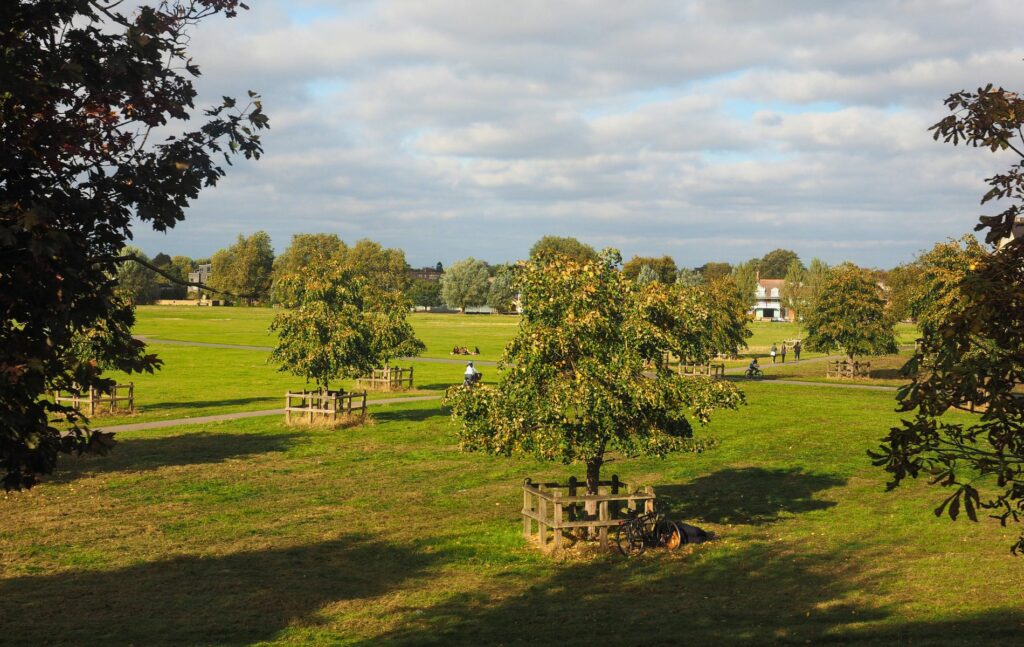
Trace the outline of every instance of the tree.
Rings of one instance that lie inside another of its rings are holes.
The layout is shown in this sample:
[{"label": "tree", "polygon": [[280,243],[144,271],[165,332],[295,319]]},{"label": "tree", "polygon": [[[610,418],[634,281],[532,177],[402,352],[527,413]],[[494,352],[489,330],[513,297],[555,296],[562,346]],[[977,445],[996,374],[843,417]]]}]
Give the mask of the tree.
[{"label": "tree", "polygon": [[439,307],[442,305],[441,294],[441,282],[423,279],[414,279],[406,292],[406,297],[413,305],[423,307]]},{"label": "tree", "polygon": [[[161,231],[173,227],[202,188],[214,185],[225,174],[215,158],[240,154],[248,158],[261,155],[258,131],[268,125],[256,95],[251,93],[249,103],[238,105],[230,97],[206,112],[195,111],[193,79],[200,71],[187,54],[191,27],[219,12],[232,17],[241,4],[235,0],[170,1],[153,7],[132,5],[131,18],[121,13],[117,3],[83,0],[43,4],[17,0],[0,3],[0,151],[0,309],[9,325],[0,326],[0,466],[7,489],[33,485],[39,474],[51,472],[59,454],[109,447],[109,435],[91,431],[84,417],[41,396],[51,389],[110,385],[74,360],[68,348],[78,334],[102,323],[123,328],[128,320],[114,315],[124,306],[116,295],[117,266],[131,259],[120,254],[137,222]],[[155,359],[133,345],[120,348],[116,367],[125,371],[152,370]],[[196,114],[203,123],[193,131],[182,124]],[[62,432],[50,422],[51,417],[65,418],[69,424]]]},{"label": "tree", "polygon": [[697,270],[683,268],[678,271],[675,282],[679,284],[693,287],[704,284],[706,281],[705,276]]},{"label": "tree", "polygon": [[[921,338],[916,351],[903,369],[912,380],[897,393],[899,411],[910,414],[891,430],[878,450],[870,453],[875,465],[890,473],[889,489],[900,486],[905,479],[925,475],[931,484],[951,490],[934,512],[957,520],[961,510],[973,521],[982,510],[1004,523],[1019,522],[1024,511],[1024,410],[1020,394],[1024,376],[1024,240],[1014,234],[1024,212],[1024,103],[1019,94],[989,85],[974,92],[955,92],[944,102],[951,113],[932,127],[935,139],[1015,155],[1009,168],[986,179],[989,188],[980,201],[1006,200],[1009,204],[998,214],[982,216],[974,229],[986,232],[984,249],[967,241],[937,246],[926,263],[927,283],[946,288],[951,294],[932,297],[955,299],[946,308],[932,298],[917,302]],[[968,419],[944,416],[952,407],[973,413]],[[1024,550],[1024,532],[1010,549],[1016,554]]]},{"label": "tree", "polygon": [[678,269],[674,261],[671,257],[666,255],[661,257],[643,257],[635,256],[623,265],[622,270],[625,276],[631,280],[637,280],[644,266],[649,266],[655,273],[656,280],[664,284],[670,284],[676,281]]},{"label": "tree", "polygon": [[426,348],[424,343],[418,339],[408,319],[409,312],[408,301],[402,293],[394,291],[374,291],[371,297],[364,300],[364,316],[369,324],[372,336],[372,351],[379,367],[386,367],[391,360],[400,357],[418,357]]},{"label": "tree", "polygon": [[343,262],[348,250],[347,245],[335,234],[321,233],[317,234],[294,234],[288,248],[281,254],[274,259],[272,275],[272,300],[277,304],[291,299],[295,296],[282,293],[283,287],[282,278],[287,275],[304,271],[314,259],[333,258]]},{"label": "tree", "polygon": [[804,324],[808,333],[803,345],[809,350],[829,352],[837,347],[843,349],[851,361],[855,356],[893,353],[897,351],[894,333],[894,322],[886,312],[884,295],[868,271],[850,264],[843,264],[832,269],[830,276],[825,282],[814,306],[805,316]]},{"label": "tree", "polygon": [[702,363],[719,354],[731,356],[748,346],[746,341],[752,334],[748,327],[749,321],[747,314],[750,304],[743,296],[734,279],[730,276],[722,276],[696,286],[704,295],[709,313],[709,317],[705,326],[705,336],[707,340],[707,357],[689,358]]},{"label": "tree", "polygon": [[659,282],[659,277],[657,272],[651,265],[643,265],[634,280],[639,285],[644,285],[652,283]]},{"label": "tree", "polygon": [[441,278],[441,293],[442,299],[447,306],[464,312],[466,307],[476,307],[486,304],[489,287],[489,281],[487,265],[484,261],[478,260],[471,257],[455,263],[449,267]]},{"label": "tree", "polygon": [[195,271],[197,265],[190,257],[178,255],[171,258],[171,264],[165,269],[171,278],[167,281],[167,285],[166,289],[162,288],[167,297],[173,299],[184,299],[187,295],[187,288],[183,283],[187,281],[191,272]]},{"label": "tree", "polygon": [[403,251],[399,249],[385,248],[375,241],[363,239],[350,248],[345,255],[345,262],[355,275],[364,279],[368,288],[374,291],[403,293],[409,285],[409,268]]},{"label": "tree", "polygon": [[598,259],[598,255],[595,249],[591,246],[581,242],[573,237],[544,236],[531,247],[529,254],[530,260],[535,260],[543,256],[560,255],[575,259],[579,262]]},{"label": "tree", "polygon": [[799,256],[791,250],[777,249],[768,253],[759,260],[758,267],[760,274],[760,278],[767,279],[783,279],[794,261],[799,262]]},{"label": "tree", "polygon": [[737,264],[732,271],[732,277],[741,298],[746,302],[748,310],[755,304],[758,285],[758,272],[757,267],[758,261],[755,259],[743,263]]},{"label": "tree", "polygon": [[706,281],[711,281],[718,278],[731,275],[733,269],[731,264],[722,262],[709,262],[695,269],[702,274]]},{"label": "tree", "polygon": [[269,359],[279,365],[279,370],[313,380],[319,389],[328,392],[331,380],[355,377],[368,373],[380,363],[371,320],[364,315],[363,283],[336,259],[325,259],[315,265],[315,271],[296,272],[282,277],[286,292],[294,297],[273,320],[269,329],[279,336]]},{"label": "tree", "polygon": [[508,312],[514,309],[514,304],[518,295],[514,283],[515,266],[501,265],[497,269],[489,287],[487,299],[487,305],[500,312]]},{"label": "tree", "polygon": [[806,311],[807,307],[806,299],[807,289],[807,271],[799,260],[794,260],[790,264],[785,276],[781,297],[782,305],[788,310],[799,314]]},{"label": "tree", "polygon": [[516,277],[521,296],[522,319],[516,336],[505,349],[498,386],[452,387],[445,397],[454,417],[461,422],[458,432],[462,448],[502,455],[526,454],[549,460],[586,464],[587,492],[595,495],[607,452],[614,451],[627,456],[665,456],[672,451],[703,449],[708,443],[695,441],[689,415],[703,425],[717,408],[736,408],[744,399],[733,383],[720,380],[685,378],[669,369],[662,356],[666,350],[683,357],[693,356],[706,346],[703,325],[709,313],[694,291],[655,283],[638,286],[618,271],[619,253],[609,249],[596,261],[580,261],[556,254],[522,264]]},{"label": "tree", "polygon": [[247,304],[251,306],[256,301],[269,301],[274,258],[269,235],[265,232],[259,231],[248,237],[240,234],[235,244],[214,254],[212,259],[210,286],[222,291],[243,295]]},{"label": "tree", "polygon": [[[151,304],[159,297],[159,287],[156,272],[136,261],[129,261],[120,264],[117,268],[116,279],[118,296],[124,301],[132,305]],[[148,263],[149,259],[138,247],[126,246],[121,251],[122,256],[133,256],[140,260]]]}]

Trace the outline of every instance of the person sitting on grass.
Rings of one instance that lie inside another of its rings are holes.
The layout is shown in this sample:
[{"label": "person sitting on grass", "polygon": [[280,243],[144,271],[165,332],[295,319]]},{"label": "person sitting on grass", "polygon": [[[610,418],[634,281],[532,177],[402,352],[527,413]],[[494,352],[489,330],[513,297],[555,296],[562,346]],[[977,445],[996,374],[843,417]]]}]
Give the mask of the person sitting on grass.
[{"label": "person sitting on grass", "polygon": [[479,355],[480,353],[480,352],[479,348],[475,346],[473,352],[474,355]]}]

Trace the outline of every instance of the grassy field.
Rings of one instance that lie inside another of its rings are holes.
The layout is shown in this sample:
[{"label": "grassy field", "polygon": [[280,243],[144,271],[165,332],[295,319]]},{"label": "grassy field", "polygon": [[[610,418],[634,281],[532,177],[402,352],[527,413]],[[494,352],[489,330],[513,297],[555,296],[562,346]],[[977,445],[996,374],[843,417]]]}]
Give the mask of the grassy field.
[{"label": "grassy field", "polygon": [[423,644],[599,643],[614,635],[626,642],[762,643],[859,641],[883,644],[986,644],[1014,642],[1024,626],[1019,562],[1006,552],[1013,533],[993,523],[947,522],[931,515],[936,494],[919,485],[886,494],[883,475],[869,466],[864,453],[895,419],[889,394],[761,383],[746,385],[750,406],[718,416],[705,433],[721,441],[715,451],[660,460],[620,460],[606,468],[633,484],[653,484],[678,517],[716,532],[716,540],[672,554],[649,554],[633,560],[586,551],[548,559],[522,543],[520,536],[518,485],[525,476],[563,479],[577,468],[458,451],[449,419],[431,402],[380,409],[372,426],[339,431],[286,428],[275,418],[123,434],[113,455],[67,460],[50,483],[0,500],[5,522],[0,530],[0,640],[28,644]]},{"label": "grassy field", "polygon": [[[665,460],[617,458],[605,468],[633,485],[653,485],[674,516],[715,532],[714,542],[630,560],[591,549],[573,549],[558,557],[543,556],[520,539],[519,487],[525,477],[559,480],[582,474],[580,467],[460,452],[452,423],[436,401],[375,408],[370,425],[335,431],[284,426],[280,416],[118,434],[119,444],[108,457],[68,458],[52,478],[30,491],[0,497],[0,644],[111,645],[202,644],[515,644],[689,643],[1014,644],[1024,628],[1023,562],[1007,553],[1018,528],[934,518],[940,493],[920,482],[887,494],[884,475],[864,455],[897,419],[892,393],[771,382],[742,382],[749,406],[719,415],[700,434],[717,438],[720,446],[701,455],[679,454]],[[143,411],[130,422],[277,407],[284,389],[301,386],[301,379],[276,372],[262,351],[153,345],[168,364],[157,376],[135,376]],[[240,313],[240,332],[227,343],[254,344],[271,311],[239,309],[186,310],[184,318],[147,308],[140,314],[140,332],[159,338],[225,341],[224,315]],[[415,320],[429,346],[478,345],[492,358],[515,328],[513,318],[418,315]],[[434,393],[461,378],[458,364],[416,363],[419,389]],[[823,362],[771,368],[780,376],[814,380]],[[757,324],[758,343],[790,337],[783,324]]]}]

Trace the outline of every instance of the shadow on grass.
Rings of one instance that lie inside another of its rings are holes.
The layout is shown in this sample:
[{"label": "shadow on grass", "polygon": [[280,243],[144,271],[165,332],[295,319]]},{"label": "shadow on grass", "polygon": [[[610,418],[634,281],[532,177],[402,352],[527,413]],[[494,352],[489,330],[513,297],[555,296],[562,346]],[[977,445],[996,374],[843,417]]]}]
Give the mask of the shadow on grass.
[{"label": "shadow on grass", "polygon": [[180,401],[153,403],[147,404],[140,408],[144,411],[161,410],[172,410],[196,408],[206,408],[236,406],[245,405],[258,402],[265,402],[281,400],[284,398],[268,396],[262,397],[252,397],[221,400],[199,401]]},{"label": "shadow on grass", "polygon": [[119,441],[107,456],[94,456],[68,457],[59,464],[59,471],[54,475],[53,482],[64,482],[92,474],[128,470],[151,470],[169,466],[218,463],[228,459],[270,452],[284,452],[303,436],[297,433],[277,434],[238,434],[202,432],[155,438],[133,438]]},{"label": "shadow on grass", "polygon": [[442,556],[352,535],[318,544],[209,557],[187,556],[107,571],[60,573],[51,575],[17,577],[0,582],[0,617],[4,617],[4,634],[26,644],[152,645],[157,644],[243,644],[272,639],[278,632],[317,613],[327,603],[377,597],[399,588],[406,579],[415,577]]},{"label": "shadow on grass", "polygon": [[864,574],[841,551],[808,556],[797,547],[756,543],[738,550],[693,553],[678,559],[662,555],[629,560],[605,560],[561,566],[553,576],[508,598],[496,599],[485,591],[456,593],[438,605],[412,614],[396,630],[362,644],[513,644],[528,643],[570,645],[627,644],[704,645],[877,642],[883,644],[950,644],[949,640],[987,644],[1004,644],[1018,640],[1024,612],[1010,611],[946,622],[901,623],[897,615],[875,598],[864,598],[858,591],[884,586],[884,576]]},{"label": "shadow on grass", "polygon": [[401,422],[421,422],[436,417],[445,417],[449,414],[439,406],[437,402],[433,402],[433,407],[410,409],[396,409],[392,410],[384,409],[379,409],[373,410],[372,417],[378,423]]},{"label": "shadow on grass", "polygon": [[783,514],[796,514],[834,507],[836,503],[813,498],[816,492],[845,484],[845,480],[834,476],[810,473],[797,469],[767,469],[750,467],[735,469],[723,469],[681,485],[660,485],[655,488],[660,501],[664,501],[672,518],[726,524],[760,525],[774,522]]}]

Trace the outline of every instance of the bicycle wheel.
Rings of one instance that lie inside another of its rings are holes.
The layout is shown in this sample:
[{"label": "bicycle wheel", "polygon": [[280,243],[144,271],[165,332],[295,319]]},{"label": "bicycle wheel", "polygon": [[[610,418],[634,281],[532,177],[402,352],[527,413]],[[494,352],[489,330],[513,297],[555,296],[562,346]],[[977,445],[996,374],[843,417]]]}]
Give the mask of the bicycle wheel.
[{"label": "bicycle wheel", "polygon": [[670,551],[674,551],[687,542],[686,535],[676,523],[670,520],[660,520],[656,527],[656,534],[658,545],[662,546]]},{"label": "bicycle wheel", "polygon": [[646,547],[640,529],[633,523],[623,523],[616,527],[615,536],[616,544],[620,553],[627,557],[632,556],[637,556],[643,553]]}]

